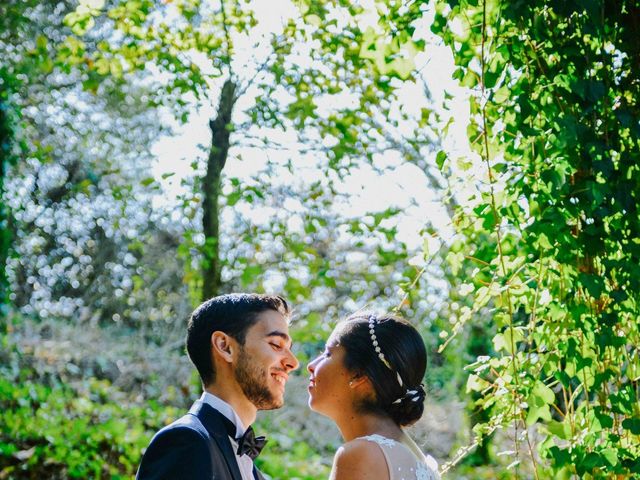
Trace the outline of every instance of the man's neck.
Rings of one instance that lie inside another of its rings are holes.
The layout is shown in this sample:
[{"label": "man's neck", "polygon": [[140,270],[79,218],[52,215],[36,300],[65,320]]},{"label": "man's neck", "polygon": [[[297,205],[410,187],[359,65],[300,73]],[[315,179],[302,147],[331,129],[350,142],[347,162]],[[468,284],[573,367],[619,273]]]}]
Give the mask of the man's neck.
[{"label": "man's neck", "polygon": [[217,397],[230,405],[243,423],[245,427],[249,427],[255,421],[257,413],[257,409],[245,395],[241,390],[236,390],[229,388],[225,388],[221,385],[217,383],[205,387],[205,391]]}]

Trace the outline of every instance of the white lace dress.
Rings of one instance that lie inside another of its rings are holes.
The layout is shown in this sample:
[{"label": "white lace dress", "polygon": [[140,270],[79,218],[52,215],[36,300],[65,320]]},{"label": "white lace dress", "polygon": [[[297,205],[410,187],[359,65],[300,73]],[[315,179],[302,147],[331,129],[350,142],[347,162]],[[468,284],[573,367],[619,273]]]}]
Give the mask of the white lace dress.
[{"label": "white lace dress", "polygon": [[390,480],[440,480],[437,462],[431,456],[422,454],[420,458],[407,446],[400,442],[377,434],[367,436],[359,437],[359,439],[373,442],[379,445],[384,455],[389,471],[389,476]]}]

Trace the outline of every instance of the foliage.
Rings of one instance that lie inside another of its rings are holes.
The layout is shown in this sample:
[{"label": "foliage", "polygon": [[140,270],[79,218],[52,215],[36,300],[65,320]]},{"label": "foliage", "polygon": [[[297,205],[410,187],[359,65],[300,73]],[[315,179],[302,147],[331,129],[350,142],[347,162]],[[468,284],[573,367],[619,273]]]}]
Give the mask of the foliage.
[{"label": "foliage", "polygon": [[[85,366],[100,357],[79,355],[71,358],[63,351],[32,348],[29,343],[20,343],[19,338],[35,325],[15,317],[9,329],[12,334],[0,337],[2,343],[0,375],[0,478],[131,478],[135,473],[143,450],[156,430],[184,414],[185,404],[192,401],[193,391],[185,392],[186,401],[176,391],[173,396],[169,393],[177,385],[169,379],[160,385],[164,390],[154,397],[152,392],[145,392],[120,379],[111,382],[103,369]],[[275,425],[275,421],[262,416],[256,429],[270,433],[268,446],[259,459],[260,469],[275,479],[282,478],[312,479],[326,477],[331,452],[319,452],[302,438],[298,438],[283,425]],[[132,367],[140,369],[141,363]],[[134,375],[143,374],[139,369]]]},{"label": "foliage", "polygon": [[[27,58],[22,61],[12,65],[8,65],[3,62],[0,66],[0,319],[4,319],[7,315],[10,294],[9,281],[6,270],[7,261],[10,255],[13,237],[11,230],[11,213],[5,202],[7,178],[10,166],[18,161],[18,145],[17,136],[19,112],[13,101],[13,95],[20,87],[21,81],[20,77],[29,72],[30,63]],[[0,43],[4,40],[8,32],[19,30],[28,21],[24,14],[24,9],[34,2],[28,1],[23,2],[9,2],[0,8]]]},{"label": "foliage", "polygon": [[[261,35],[260,3],[140,0],[82,0],[76,3],[10,1],[2,20],[17,29],[14,37],[0,31],[0,52],[10,67],[0,67],[0,120],[3,199],[10,205],[16,233],[15,257],[9,261],[13,299],[29,316],[78,318],[78,325],[95,327],[100,319],[122,320],[159,344],[168,340],[162,325],[177,331],[202,283],[204,266],[220,259],[222,290],[280,291],[300,307],[294,335],[309,356],[336,317],[370,302],[387,308],[395,305],[427,332],[441,309],[451,323],[430,379],[453,390],[460,385],[462,365],[468,363],[467,393],[473,400],[474,444],[486,447],[489,435],[512,435],[515,475],[555,478],[627,477],[640,474],[639,331],[640,254],[638,205],[640,150],[638,6],[630,1],[569,3],[553,1],[438,0],[431,28],[452,50],[456,66],[454,78],[470,91],[469,159],[430,151],[449,126],[434,130],[439,118],[429,107],[414,60],[426,46],[417,28],[427,17],[424,2],[376,2],[375,13],[352,1],[301,1],[280,30]],[[1,375],[0,476],[130,476],[151,433],[178,410],[135,404],[106,380],[71,381],[63,376],[45,376],[30,364],[10,360]],[[422,252],[398,240],[398,205],[359,216],[346,213],[352,199],[343,193],[364,166],[382,172],[391,165],[387,153],[422,169],[426,183],[439,190],[448,184],[456,236],[446,251],[446,265],[426,246],[437,233],[427,223],[420,233],[427,241]],[[215,129],[225,138],[207,151],[220,154],[214,194],[207,193],[202,182],[209,168],[204,158],[189,159],[193,172],[177,205],[156,207],[152,200],[160,185],[149,172],[152,141],[167,131],[160,117],[173,117],[179,122],[225,96],[228,104]],[[260,462],[273,477],[312,478],[328,470],[322,456],[303,440],[294,444],[285,432]],[[220,232],[204,229],[202,207],[206,194],[220,204]],[[252,174],[231,173],[227,160],[237,166],[245,153],[284,152],[278,160],[241,164]],[[423,90],[419,105],[408,105],[399,98],[406,86]],[[480,448],[472,462],[493,461],[488,448]],[[0,259],[7,256],[6,223],[2,223]],[[256,38],[251,58],[242,57],[240,46]],[[25,353],[9,349],[12,359]]]},{"label": "foliage", "polygon": [[[137,469],[142,452],[157,429],[183,414],[180,410],[151,402],[140,405],[121,403],[121,393],[105,380],[87,379],[80,388],[73,388],[66,384],[53,381],[50,386],[35,377],[35,372],[23,370],[18,378],[8,378],[4,370],[0,376],[0,405],[2,409],[0,437],[0,474],[4,478],[131,478]],[[259,460],[258,467],[273,478],[316,479],[328,473],[328,467],[321,456],[304,441],[293,443],[283,434],[281,442],[270,437],[269,446]]]},{"label": "foliage", "polygon": [[10,252],[11,240],[11,234],[9,226],[9,213],[4,202],[5,192],[5,179],[9,164],[15,162],[15,157],[13,152],[14,134],[14,124],[12,108],[9,104],[9,95],[12,89],[9,87],[10,77],[4,69],[0,69],[0,268],[0,318],[7,314],[6,309],[9,302],[9,284],[5,266]]},{"label": "foliage", "polygon": [[[267,35],[265,45],[274,52],[265,64],[260,57],[245,62],[224,56],[227,47],[214,47],[200,38],[239,42],[253,30],[249,6],[226,11],[227,23],[221,18],[221,6],[191,2],[110,2],[100,9],[100,2],[54,4],[38,2],[24,6],[30,21],[23,31],[3,39],[1,49],[15,64],[28,58],[35,70],[15,99],[25,114],[25,127],[20,136],[28,147],[13,170],[8,199],[15,212],[16,257],[8,264],[13,285],[12,300],[25,314],[43,318],[60,316],[94,325],[111,321],[138,327],[154,341],[162,341],[166,328],[179,328],[202,284],[200,259],[208,241],[201,235],[203,158],[190,159],[194,177],[188,178],[179,204],[152,205],[152,197],[159,194],[159,182],[149,173],[151,142],[167,130],[158,121],[159,114],[170,113],[185,122],[184,113],[215,100],[225,75],[232,71],[249,107],[235,114],[230,158],[238,164],[248,143],[252,156],[278,144],[261,142],[283,128],[307,140],[298,159],[294,144],[283,167],[268,161],[250,177],[230,175],[223,179],[221,247],[223,290],[278,290],[301,305],[299,311],[306,337],[321,338],[331,319],[371,301],[396,304],[396,285],[412,283],[417,270],[405,262],[414,252],[396,238],[400,208],[395,206],[361,215],[343,214],[353,199],[341,192],[358,179],[345,167],[361,160],[378,168],[386,166],[381,154],[399,152],[421,168],[432,141],[422,112],[414,119],[398,101],[399,77],[368,57],[376,50],[371,44],[361,59],[361,42],[370,37],[353,20],[349,33],[334,41],[335,22],[312,27],[294,16],[286,26],[291,36]],[[293,114],[282,115],[298,89],[332,111],[304,118],[304,129],[295,123]],[[208,56],[205,65],[190,49],[194,45],[183,36],[182,27],[197,29],[197,49]],[[313,46],[312,76],[296,63],[302,49]],[[343,95],[351,88],[369,115],[362,116],[357,107],[344,108]],[[343,12],[339,5],[326,5],[318,12],[329,18]],[[413,296],[408,302],[425,318],[429,309]],[[336,80],[325,67],[330,64],[336,73],[345,62],[352,66]],[[268,106],[279,121],[260,119]],[[359,133],[375,131],[385,137],[364,139]],[[361,20],[365,13],[354,8],[345,13]],[[296,74],[282,76],[282,61]],[[337,120],[354,123],[348,131],[336,124]],[[322,180],[307,182],[310,169]],[[233,25],[229,39],[221,33],[227,25]],[[257,96],[256,87],[274,94]],[[220,31],[220,35],[207,33],[207,26]],[[273,102],[286,93],[282,105]],[[404,49],[414,44],[404,38]],[[192,13],[197,6],[203,18]],[[278,82],[278,93],[269,90]],[[408,55],[394,50],[390,55]]]},{"label": "foliage", "polygon": [[[56,47],[69,34],[62,22],[71,5],[55,2],[10,2],[7,22],[12,25],[11,34],[0,35],[0,51],[16,81],[11,101],[22,119],[15,143],[22,147],[14,150],[16,160],[8,171],[4,205],[11,209],[15,253],[8,263],[12,303],[26,313],[36,316],[60,315],[75,318],[116,321],[134,321],[184,315],[190,307],[179,287],[183,267],[179,260],[157,259],[168,249],[174,249],[180,233],[167,222],[164,211],[152,211],[151,199],[160,187],[149,174],[152,157],[150,146],[157,136],[169,132],[150,105],[149,94],[154,88],[152,79],[131,76],[126,83],[110,77],[97,84],[92,78],[55,61]],[[150,301],[156,295],[168,300],[170,308]],[[17,10],[24,18],[17,22]]]},{"label": "foliage", "polygon": [[9,337],[3,335],[2,367],[0,373],[0,476],[6,478],[130,478],[137,468],[142,450],[155,430],[177,416],[177,409],[159,405],[153,402],[137,405],[108,381],[89,378],[75,384],[60,376],[47,376],[36,370],[29,361],[29,352],[23,351],[9,341]]},{"label": "foliage", "polygon": [[[330,467],[327,463],[327,453],[314,451],[306,441],[293,441],[296,435],[293,431],[286,435],[282,435],[278,438],[274,439],[272,434],[269,438],[268,446],[255,463],[259,469],[274,479],[288,479],[311,480],[322,478],[328,478]],[[261,431],[274,431],[263,427]]]},{"label": "foliage", "polygon": [[[471,364],[467,390],[482,393],[478,406],[491,412],[490,419],[475,426],[478,441],[497,429],[510,427],[515,434],[515,472],[528,456],[535,478],[600,478],[640,474],[639,390],[640,366],[638,315],[640,264],[638,200],[640,149],[638,10],[635,2],[465,2],[439,2],[432,28],[452,48],[457,67],[454,77],[471,90],[469,140],[476,157],[462,163],[469,175],[461,174],[453,159],[443,157],[442,168],[449,176],[461,178],[458,188],[475,188],[476,192],[454,217],[460,235],[447,256],[453,272],[460,275],[459,293],[470,300],[454,316],[453,336],[482,315],[491,315],[499,331],[493,338],[494,355],[481,356]],[[542,439],[537,445],[529,433],[536,427]],[[481,170],[483,182],[476,181]]]},{"label": "foliage", "polygon": [[[261,289],[268,272],[254,258],[273,240],[291,249],[297,265],[289,271],[292,278],[284,286],[284,293],[296,297],[303,291],[309,299],[315,292],[299,287],[309,278],[332,284],[340,274],[322,255],[323,240],[313,238],[318,228],[311,221],[327,222],[309,208],[305,243],[292,244],[287,238],[273,235],[274,230],[286,235],[286,229],[265,229],[242,209],[243,203],[253,210],[272,208],[268,199],[278,194],[278,179],[283,173],[303,177],[306,160],[318,163],[320,176],[345,178],[360,162],[374,164],[385,153],[394,152],[428,172],[427,182],[440,185],[424,155],[435,141],[427,124],[428,108],[412,114],[399,104],[398,92],[405,84],[417,80],[411,69],[416,48],[410,36],[404,35],[401,42],[388,47],[372,45],[372,32],[360,25],[367,12],[360,6],[346,6],[339,2],[309,2],[298,5],[300,11],[283,15],[283,28],[273,28],[254,3],[188,1],[184,2],[120,1],[101,8],[83,1],[65,20],[75,34],[67,38],[60,50],[59,61],[99,78],[121,77],[138,70],[163,73],[164,83],[154,97],[156,103],[169,106],[177,119],[186,123],[189,111],[218,102],[215,118],[210,122],[213,138],[207,161],[193,160],[199,179],[190,183],[191,191],[185,195],[186,216],[194,220],[185,233],[181,254],[189,266],[195,256],[200,272],[188,271],[189,285],[208,296],[220,289],[228,291],[239,286]],[[263,150],[288,149],[286,165],[276,169],[271,159],[266,162],[267,175],[253,175],[249,187],[236,177],[220,178],[221,169],[229,170],[231,161],[240,162],[242,150],[263,156]],[[322,194],[324,200],[338,197],[330,180],[295,191],[304,207]],[[252,232],[243,236],[225,221],[225,214]],[[399,212],[395,209],[375,213],[389,219]],[[282,142],[283,131],[298,140]],[[392,67],[387,68],[384,56],[389,57]],[[340,223],[347,224],[351,220],[343,217]],[[256,52],[248,56],[242,49]]]}]

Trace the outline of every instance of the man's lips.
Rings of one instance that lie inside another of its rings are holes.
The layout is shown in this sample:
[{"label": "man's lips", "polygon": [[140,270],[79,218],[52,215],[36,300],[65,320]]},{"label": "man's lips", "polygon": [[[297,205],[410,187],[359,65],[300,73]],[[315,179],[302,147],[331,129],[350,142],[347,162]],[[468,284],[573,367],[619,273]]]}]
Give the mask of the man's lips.
[{"label": "man's lips", "polygon": [[288,379],[288,375],[286,373],[278,372],[276,373],[272,373],[271,375],[280,385],[284,387]]}]

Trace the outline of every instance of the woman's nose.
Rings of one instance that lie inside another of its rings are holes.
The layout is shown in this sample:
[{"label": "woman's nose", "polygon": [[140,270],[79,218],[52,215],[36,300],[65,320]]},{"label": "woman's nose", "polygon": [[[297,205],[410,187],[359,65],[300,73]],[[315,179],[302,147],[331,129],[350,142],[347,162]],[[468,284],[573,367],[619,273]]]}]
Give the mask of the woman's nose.
[{"label": "woman's nose", "polygon": [[307,365],[307,369],[309,373],[314,373],[315,367],[316,361],[317,363],[317,358],[313,360]]}]

